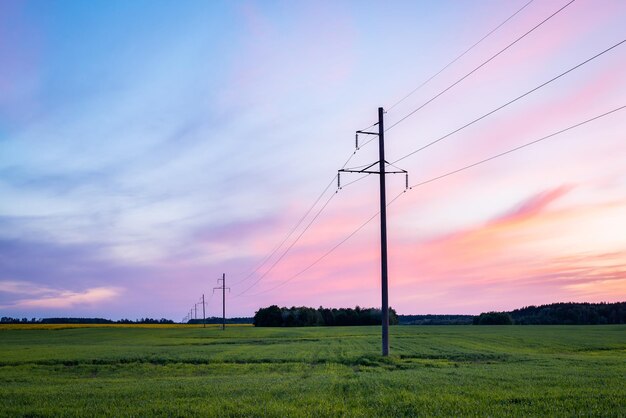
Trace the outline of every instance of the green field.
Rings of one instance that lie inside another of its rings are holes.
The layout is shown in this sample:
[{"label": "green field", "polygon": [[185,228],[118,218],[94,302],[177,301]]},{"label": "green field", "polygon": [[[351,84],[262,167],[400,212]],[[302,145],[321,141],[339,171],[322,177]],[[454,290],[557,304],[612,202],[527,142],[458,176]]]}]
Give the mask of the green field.
[{"label": "green field", "polygon": [[391,358],[380,358],[380,327],[274,328],[233,327],[224,331],[215,328],[181,327],[62,327],[30,329],[26,326],[0,328],[0,415],[5,416],[308,416],[538,416],[626,416],[626,326],[396,326],[391,329]]}]

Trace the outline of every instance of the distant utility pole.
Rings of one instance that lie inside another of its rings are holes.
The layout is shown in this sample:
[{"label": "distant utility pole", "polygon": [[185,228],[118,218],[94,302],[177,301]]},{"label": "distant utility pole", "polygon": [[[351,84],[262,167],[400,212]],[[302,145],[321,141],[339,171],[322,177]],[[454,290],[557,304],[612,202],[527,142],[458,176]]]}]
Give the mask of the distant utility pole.
[{"label": "distant utility pole", "polygon": [[[338,185],[341,189],[340,176],[340,172],[379,174],[380,202],[381,260],[381,281],[382,305],[381,309],[382,317],[382,356],[388,356],[389,352],[389,316],[388,293],[388,273],[387,250],[386,211],[386,186],[385,182],[386,174],[399,174],[404,173],[406,177],[405,188],[408,188],[408,173],[406,170],[398,169],[400,171],[386,171],[386,165],[390,164],[385,159],[384,134],[384,111],[382,107],[378,107],[378,132],[356,131],[356,148],[359,149],[358,138],[358,134],[371,135],[376,135],[379,139],[379,161],[373,163],[360,170],[354,169],[342,169],[338,170]],[[379,171],[371,171],[369,170],[377,164],[379,165]]]},{"label": "distant utility pole", "polygon": [[206,328],[206,323],[205,306],[205,297],[203,293],[202,296],[202,304],[203,322],[203,328]]},{"label": "distant utility pole", "polygon": [[197,303],[195,303],[194,306],[194,319],[197,319]]},{"label": "distant utility pole", "polygon": [[225,290],[228,289],[230,293],[230,288],[227,288],[225,284],[225,273],[223,273],[223,275],[222,279],[217,279],[218,285],[220,282],[222,283],[221,287],[214,287],[213,292],[220,289],[222,290],[223,298],[223,313],[222,330],[225,330]]}]

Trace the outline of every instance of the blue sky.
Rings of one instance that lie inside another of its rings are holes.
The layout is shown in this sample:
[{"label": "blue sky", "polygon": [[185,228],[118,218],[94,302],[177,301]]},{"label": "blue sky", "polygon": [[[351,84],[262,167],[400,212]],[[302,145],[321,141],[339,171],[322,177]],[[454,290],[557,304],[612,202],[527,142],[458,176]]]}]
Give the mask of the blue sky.
[{"label": "blue sky", "polygon": [[[182,317],[203,291],[208,294],[223,271],[233,276],[233,296],[264,272],[237,286],[287,233],[353,151],[354,131],[374,123],[378,105],[387,108],[524,5],[527,1],[431,2],[180,2],[152,1],[40,2],[4,1],[0,7],[0,262],[0,304],[3,315],[28,316]],[[397,257],[393,262],[392,303],[403,313],[470,313],[565,300],[621,300],[625,295],[626,279],[622,272],[626,243],[619,231],[626,179],[623,117],[614,116],[535,149],[519,153],[408,196],[390,214],[390,245]],[[626,8],[621,1],[576,1],[544,26],[387,135],[388,156],[401,156],[623,39]],[[402,162],[416,181],[434,176],[623,104],[626,100],[624,46],[438,146]],[[343,306],[378,304],[377,228],[373,222],[356,239],[298,279],[262,297],[232,297],[232,315],[248,315],[268,303]],[[376,182],[369,178],[340,193],[307,234],[253,290],[270,289],[333,246],[376,210]],[[566,3],[535,1],[470,53],[386,115],[389,126]],[[519,208],[542,208],[532,218],[504,240],[500,226]],[[471,248],[486,248],[479,254],[457,248],[456,240],[442,249],[436,244],[461,236],[471,236]],[[541,281],[567,257],[570,261],[561,281]],[[354,158],[355,165],[377,160],[375,147],[366,147]],[[431,251],[438,264],[423,268],[419,260]],[[402,179],[389,179],[390,196],[402,190]],[[525,270],[538,252],[544,257],[534,271]],[[571,271],[589,270],[592,257],[594,274],[573,278]],[[574,231],[576,221],[596,227]],[[494,250],[505,241],[506,255]],[[470,303],[464,295],[481,294]]]}]

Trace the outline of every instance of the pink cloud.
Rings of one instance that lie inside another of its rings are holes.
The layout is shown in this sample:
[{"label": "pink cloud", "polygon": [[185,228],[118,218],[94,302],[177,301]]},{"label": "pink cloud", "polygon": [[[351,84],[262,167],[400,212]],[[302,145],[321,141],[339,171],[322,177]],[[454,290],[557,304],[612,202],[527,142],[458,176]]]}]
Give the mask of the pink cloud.
[{"label": "pink cloud", "polygon": [[79,306],[93,306],[114,300],[124,291],[118,287],[95,287],[80,291],[66,290],[40,286],[29,282],[11,281],[2,281],[0,284],[0,291],[23,295],[27,297],[15,301],[2,308],[21,309],[62,309],[71,308]]},{"label": "pink cloud", "polygon": [[[486,309],[494,304],[511,309],[518,304],[553,302],[557,300],[584,300],[582,289],[594,289],[593,300],[619,300],[626,297],[626,287],[623,280],[626,270],[626,241],[617,252],[581,255],[577,250],[571,250],[567,244],[572,238],[572,227],[605,215],[617,205],[626,209],[626,202],[569,207],[562,209],[551,209],[553,203],[569,192],[570,187],[561,187],[532,196],[523,203],[507,213],[479,225],[417,243],[405,242],[393,249],[400,254],[395,258],[403,261],[394,265],[397,286],[405,293],[426,285],[435,293],[445,293],[446,304],[452,306],[460,302],[465,305],[463,294],[471,295],[477,309]],[[591,244],[589,252],[595,248]]]},{"label": "pink cloud", "polygon": [[[510,210],[485,222],[450,233],[420,240],[408,237],[390,239],[390,288],[393,306],[405,313],[425,312],[479,312],[490,309],[511,309],[529,304],[571,300],[582,301],[620,300],[626,297],[626,243],[614,252],[598,253],[592,244],[586,252],[568,247],[567,243],[571,240],[574,226],[604,215],[617,207],[626,209],[626,201],[562,207],[555,205],[572,191],[574,187],[566,185],[535,194]],[[377,305],[379,297],[379,253],[377,237],[377,222],[373,222],[369,232],[349,242],[305,274],[273,292],[261,293],[262,299],[277,303],[318,305],[321,299],[325,304],[338,306],[346,302]],[[250,294],[262,292],[280,283],[319,256],[322,243],[338,237],[333,233],[332,238],[317,236],[315,245],[300,247]]]},{"label": "pink cloud", "polygon": [[[614,91],[626,70],[626,61],[621,61],[618,66],[596,73],[588,80],[565,93],[543,99],[540,103],[534,103],[529,107],[524,104],[522,109],[518,109],[514,112],[508,112],[489,123],[482,129],[464,141],[471,143],[480,155],[484,155],[485,150],[502,150],[525,140],[532,140],[593,116],[599,111],[610,110],[611,106],[606,106],[607,100]],[[602,108],[598,109],[599,102],[605,104]],[[523,88],[520,93],[527,90]],[[522,99],[522,104],[527,99]]]},{"label": "pink cloud", "polygon": [[510,222],[524,220],[540,214],[546,210],[550,204],[566,194],[572,189],[572,186],[562,186],[557,188],[543,192],[529,198],[516,208],[500,217],[495,220],[495,222]]}]

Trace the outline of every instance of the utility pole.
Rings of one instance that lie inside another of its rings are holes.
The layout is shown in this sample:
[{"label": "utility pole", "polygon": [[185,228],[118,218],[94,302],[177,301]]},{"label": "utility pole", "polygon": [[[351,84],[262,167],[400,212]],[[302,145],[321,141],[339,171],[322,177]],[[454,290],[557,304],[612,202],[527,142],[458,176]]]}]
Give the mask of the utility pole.
[{"label": "utility pole", "polygon": [[[356,148],[359,149],[358,138],[358,134],[371,135],[376,135],[379,139],[379,161],[373,163],[360,170],[354,169],[342,169],[338,170],[338,186],[341,188],[340,176],[341,172],[379,174],[380,202],[380,234],[381,256],[381,294],[382,334],[382,356],[388,356],[389,352],[389,316],[388,293],[388,273],[387,250],[386,209],[386,174],[399,174],[404,173],[406,178],[405,188],[408,188],[408,173],[406,170],[398,169],[400,171],[386,171],[386,165],[389,164],[385,159],[384,132],[384,108],[378,107],[378,132],[356,131]],[[370,171],[377,163],[379,167],[379,171]]]},{"label": "utility pole", "polygon": [[387,356],[389,352],[389,322],[388,299],[388,272],[387,249],[386,214],[386,185],[385,166],[386,162],[384,152],[384,122],[383,118],[384,114],[383,108],[379,107],[378,111],[379,141],[379,152],[380,208],[381,252],[381,266],[382,318],[382,352],[383,356]]},{"label": "utility pole", "polygon": [[197,303],[195,303],[194,306],[194,319],[198,320],[197,319]]},{"label": "utility pole", "polygon": [[228,289],[230,293],[230,288],[227,288],[225,284],[225,273],[223,273],[223,275],[222,279],[217,279],[218,285],[221,281],[222,284],[221,287],[214,287],[213,292],[220,289],[222,290],[223,298],[223,315],[222,330],[225,330],[225,290]]},{"label": "utility pole", "polygon": [[203,322],[203,328],[206,328],[206,323],[205,306],[205,297],[203,293],[202,296],[202,304]]}]

